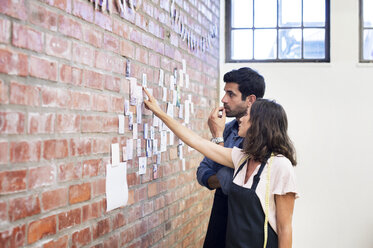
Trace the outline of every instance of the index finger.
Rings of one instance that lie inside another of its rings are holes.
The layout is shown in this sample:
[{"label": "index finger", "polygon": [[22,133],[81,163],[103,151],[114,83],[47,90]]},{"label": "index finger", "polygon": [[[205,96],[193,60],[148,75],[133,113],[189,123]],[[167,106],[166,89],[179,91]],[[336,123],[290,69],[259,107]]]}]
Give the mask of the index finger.
[{"label": "index finger", "polygon": [[145,93],[148,97],[150,100],[151,95],[145,87],[146,86],[142,86],[142,88]]}]

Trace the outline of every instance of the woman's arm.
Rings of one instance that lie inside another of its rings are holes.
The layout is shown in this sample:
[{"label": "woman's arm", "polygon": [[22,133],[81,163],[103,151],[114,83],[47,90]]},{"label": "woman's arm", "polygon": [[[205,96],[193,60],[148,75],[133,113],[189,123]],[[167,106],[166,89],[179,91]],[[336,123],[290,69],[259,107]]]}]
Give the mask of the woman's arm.
[{"label": "woman's arm", "polygon": [[279,248],[292,248],[292,218],[294,206],[295,198],[295,193],[288,193],[284,195],[275,195],[276,209],[276,216],[277,228],[278,240]]},{"label": "woman's arm", "polygon": [[176,136],[180,138],[183,142],[192,147],[201,153],[205,156],[218,163],[224,165],[228,167],[234,168],[231,156],[232,148],[226,148],[216,144],[204,139],[194,132],[181,124],[169,116],[161,109],[157,103],[155,98],[143,87],[144,92],[145,92],[149,99],[150,100],[144,100],[145,105],[149,109],[157,116],[173,131]]}]

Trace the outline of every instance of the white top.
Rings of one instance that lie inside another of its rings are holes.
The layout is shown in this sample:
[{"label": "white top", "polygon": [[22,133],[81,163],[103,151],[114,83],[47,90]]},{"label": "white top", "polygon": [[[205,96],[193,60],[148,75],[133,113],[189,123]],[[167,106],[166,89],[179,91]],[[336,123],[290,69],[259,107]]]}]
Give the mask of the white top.
[{"label": "white top", "polygon": [[[270,187],[269,210],[268,219],[269,223],[277,234],[276,213],[276,205],[274,199],[274,195],[284,195],[290,192],[295,193],[297,198],[299,197],[296,188],[296,180],[295,176],[294,169],[289,159],[281,155],[276,155],[272,160],[271,172],[270,179]],[[268,166],[265,166],[260,177],[260,180],[258,184],[256,189],[256,193],[261,203],[264,213],[265,209],[265,195],[267,182],[267,178]],[[245,185],[244,183],[247,167],[247,162],[241,170],[237,175],[233,181],[237,185],[247,188],[251,188],[253,181],[254,176],[256,175],[261,165],[258,165],[246,183]],[[232,160],[235,167],[234,173],[235,175],[240,165],[240,161],[245,155],[240,148],[233,147],[232,152]]]}]

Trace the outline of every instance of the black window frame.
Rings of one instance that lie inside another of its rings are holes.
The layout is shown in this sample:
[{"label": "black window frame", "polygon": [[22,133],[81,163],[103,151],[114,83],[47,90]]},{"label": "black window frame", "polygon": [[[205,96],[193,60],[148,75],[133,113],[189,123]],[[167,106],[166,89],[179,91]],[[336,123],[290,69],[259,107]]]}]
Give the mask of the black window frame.
[{"label": "black window frame", "polygon": [[364,37],[364,30],[368,29],[373,30],[373,27],[364,27],[363,8],[364,8],[363,4],[363,0],[359,0],[359,62],[362,63],[373,63],[373,59],[364,59]]},{"label": "black window frame", "polygon": [[[317,63],[330,63],[330,0],[325,0],[325,58],[321,59],[304,59],[306,58],[296,59],[280,59],[278,58],[274,59],[270,59],[260,60],[256,59],[242,60],[231,59],[231,36],[232,32],[231,17],[231,0],[226,0],[225,3],[225,63],[248,63],[246,62],[254,63],[274,63],[272,62],[281,63],[289,63],[287,62],[300,63],[308,62]],[[276,27],[277,33],[277,58],[278,56],[278,47],[279,43],[278,39],[279,35],[278,34],[280,29],[287,29],[283,27],[279,27],[278,20],[277,16],[277,23]],[[302,21],[301,26],[296,28],[305,29],[312,28],[316,27],[304,27]],[[304,47],[303,36],[302,39],[301,49],[302,53],[301,56],[303,57],[303,45]],[[278,17],[279,5],[279,0],[277,0],[277,15]],[[253,27],[252,30],[259,29],[269,29],[267,28],[257,28]],[[302,1],[302,19],[303,21],[303,0]],[[255,16],[255,11],[253,8],[254,14]],[[255,1],[261,1],[259,0],[252,0]],[[315,28],[320,28],[319,26]]]}]

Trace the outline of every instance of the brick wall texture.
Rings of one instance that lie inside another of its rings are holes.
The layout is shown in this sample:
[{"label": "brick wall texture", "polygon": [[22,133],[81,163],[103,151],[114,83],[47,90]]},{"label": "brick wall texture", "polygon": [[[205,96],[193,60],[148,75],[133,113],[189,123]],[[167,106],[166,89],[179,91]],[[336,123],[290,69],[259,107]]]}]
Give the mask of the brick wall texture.
[{"label": "brick wall texture", "polygon": [[[159,70],[163,69],[165,73],[165,85],[170,86],[170,76],[175,68],[182,69],[182,59],[186,61],[190,82],[190,88],[182,88],[181,99],[186,100],[191,94],[195,110],[189,126],[206,138],[210,137],[207,125],[207,117],[218,99],[218,65],[219,47],[218,38],[212,39],[212,47],[206,52],[192,52],[176,31],[170,19],[170,0],[143,0],[139,9],[135,12],[126,7],[123,15],[119,15],[116,3],[111,13],[95,9],[94,3],[86,0],[1,0],[0,5],[0,247],[197,247],[202,247],[212,204],[212,193],[198,184],[195,174],[202,156],[184,146],[185,172],[177,155],[177,142],[162,153],[162,162],[158,169],[158,179],[152,179],[151,172],[153,158],[149,159],[146,175],[138,175],[138,159],[127,162],[127,177],[129,188],[129,200],[125,207],[106,212],[105,179],[106,164],[110,162],[110,145],[118,142],[122,148],[133,135],[128,129],[128,116],[125,116],[126,129],[124,134],[118,135],[118,115],[123,113],[125,100],[129,99],[129,82],[125,76],[126,60],[131,60],[131,74],[141,82],[143,72],[147,75],[148,86],[164,108],[167,102],[162,102],[162,90],[158,84]],[[219,0],[176,0],[175,5],[196,35],[207,35],[211,26],[219,23]],[[144,111],[142,120],[151,126],[153,119],[151,113]],[[143,125],[139,125],[140,137]]]}]

